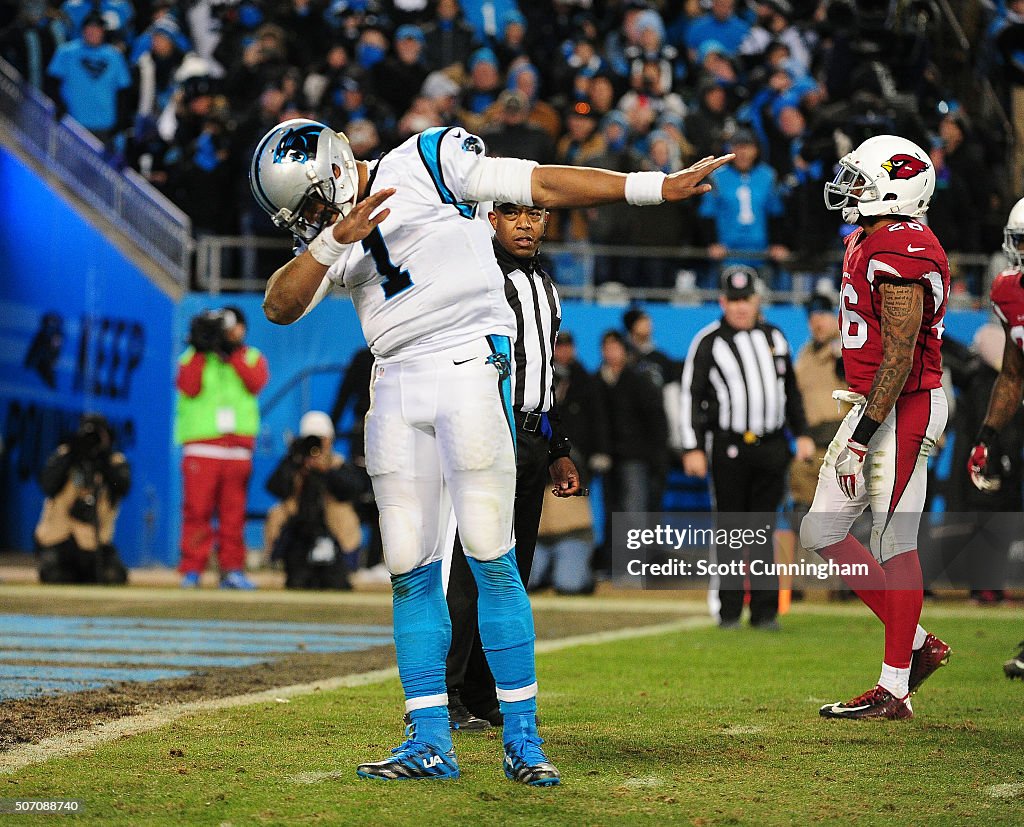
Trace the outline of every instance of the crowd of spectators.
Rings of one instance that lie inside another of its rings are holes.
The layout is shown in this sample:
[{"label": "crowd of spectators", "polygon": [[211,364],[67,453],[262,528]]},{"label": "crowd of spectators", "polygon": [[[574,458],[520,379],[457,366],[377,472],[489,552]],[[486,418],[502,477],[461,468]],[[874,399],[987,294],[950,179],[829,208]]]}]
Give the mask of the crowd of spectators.
[{"label": "crowd of spectators", "polygon": [[[703,155],[739,149],[737,161],[721,173],[714,198],[640,211],[620,205],[566,212],[550,236],[605,244],[705,248],[714,264],[750,260],[767,266],[777,287],[787,268],[811,267],[833,257],[840,244],[838,217],[821,208],[821,190],[837,158],[870,134],[896,132],[930,149],[939,176],[929,218],[948,251],[989,253],[997,249],[1004,213],[1022,193],[1024,142],[1011,133],[1024,129],[1024,71],[1018,46],[1024,30],[1024,0],[965,1],[951,5],[972,48],[947,48],[956,29],[933,0],[561,0],[519,4],[512,0],[288,0],[25,0],[0,14],[0,53],[106,143],[113,159],[138,170],[191,216],[197,234],[274,233],[247,193],[247,165],[257,139],[286,117],[312,116],[346,132],[358,158],[371,159],[424,128],[457,123],[484,136],[490,153],[620,170],[675,169]],[[655,287],[673,287],[679,261],[597,258],[596,280]],[[703,273],[704,286],[717,285],[717,267]],[[983,93],[991,81],[1002,109]]]}]

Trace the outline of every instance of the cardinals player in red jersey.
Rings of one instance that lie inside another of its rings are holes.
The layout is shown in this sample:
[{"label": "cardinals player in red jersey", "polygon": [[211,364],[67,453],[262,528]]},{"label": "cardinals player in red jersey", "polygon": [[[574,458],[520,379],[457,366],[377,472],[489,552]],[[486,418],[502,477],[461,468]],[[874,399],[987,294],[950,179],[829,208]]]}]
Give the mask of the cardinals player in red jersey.
[{"label": "cardinals player in red jersey", "polygon": [[[1003,247],[1011,266],[999,274],[991,286],[990,295],[993,310],[1002,323],[1005,334],[1004,354],[999,374],[993,386],[986,417],[978,434],[968,462],[968,471],[972,482],[979,490],[993,492],[999,490],[1002,481],[997,469],[990,468],[989,453],[998,456],[999,452],[995,450],[998,435],[1009,423],[1020,406],[1024,392],[1024,255],[1024,199],[1020,199],[1011,210],[1004,231]],[[1024,678],[1024,643],[1020,653],[1003,664],[1004,674],[1009,678]]]},{"label": "cardinals player in red jersey", "polygon": [[1021,404],[1024,387],[1024,257],[1024,199],[1020,199],[1011,210],[1004,231],[1003,247],[1011,266],[999,274],[991,287],[990,296],[993,309],[1002,323],[1005,333],[1004,355],[1000,372],[993,387],[986,417],[976,439],[967,465],[972,483],[981,491],[995,491],[1001,486],[1000,476],[989,468],[989,452],[998,438],[998,433],[1007,426]]},{"label": "cardinals player in red jersey", "polygon": [[[814,501],[800,528],[803,545],[852,573],[845,581],[885,624],[884,660],[877,685],[849,701],[826,704],[819,712],[823,717],[907,719],[913,716],[909,695],[949,657],[950,647],[918,625],[923,601],[922,575],[917,550],[917,531],[925,499],[927,459],[947,423],[947,402],[941,387],[940,347],[949,288],[949,267],[945,253],[931,230],[919,220],[926,212],[936,181],[928,155],[912,141],[884,134],[869,139],[839,161],[837,177],[825,186],[826,205],[860,227],[846,239],[840,313],[844,368],[850,391],[837,391],[834,396],[853,405],[828,450],[820,470]],[[854,521],[870,504],[872,515],[871,551],[848,533]]]}]

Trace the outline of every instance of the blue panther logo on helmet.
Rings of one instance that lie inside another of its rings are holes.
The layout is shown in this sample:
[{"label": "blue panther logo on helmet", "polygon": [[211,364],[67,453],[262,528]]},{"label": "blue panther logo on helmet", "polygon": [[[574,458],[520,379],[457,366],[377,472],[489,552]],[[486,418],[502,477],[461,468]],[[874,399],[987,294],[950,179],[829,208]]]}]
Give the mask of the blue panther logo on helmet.
[{"label": "blue panther logo on helmet", "polygon": [[275,149],[272,162],[277,163],[288,161],[303,163],[315,158],[318,139],[323,127],[319,125],[306,125],[301,127],[290,129],[282,136]]}]

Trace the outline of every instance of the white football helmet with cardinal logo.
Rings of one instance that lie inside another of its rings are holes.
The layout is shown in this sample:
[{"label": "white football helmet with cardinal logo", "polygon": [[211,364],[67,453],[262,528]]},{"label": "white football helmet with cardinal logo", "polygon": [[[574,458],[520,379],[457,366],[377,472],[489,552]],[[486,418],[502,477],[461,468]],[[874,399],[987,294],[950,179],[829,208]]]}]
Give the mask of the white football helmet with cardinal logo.
[{"label": "white football helmet with cardinal logo", "polygon": [[824,195],[827,208],[831,210],[842,210],[846,223],[856,223],[861,216],[899,215],[913,218],[924,216],[935,187],[935,171],[927,153],[911,140],[891,135],[880,135],[868,139],[839,161],[839,168],[834,180],[825,184]]}]

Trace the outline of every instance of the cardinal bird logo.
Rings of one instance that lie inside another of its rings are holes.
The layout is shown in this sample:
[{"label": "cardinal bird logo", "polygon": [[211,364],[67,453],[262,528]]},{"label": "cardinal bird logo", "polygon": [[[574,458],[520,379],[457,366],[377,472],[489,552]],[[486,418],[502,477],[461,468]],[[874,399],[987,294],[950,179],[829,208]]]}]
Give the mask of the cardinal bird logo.
[{"label": "cardinal bird logo", "polygon": [[926,162],[908,154],[897,154],[881,164],[882,168],[886,170],[891,180],[905,180],[910,179],[925,171],[929,167]]}]

